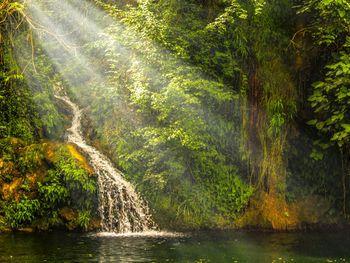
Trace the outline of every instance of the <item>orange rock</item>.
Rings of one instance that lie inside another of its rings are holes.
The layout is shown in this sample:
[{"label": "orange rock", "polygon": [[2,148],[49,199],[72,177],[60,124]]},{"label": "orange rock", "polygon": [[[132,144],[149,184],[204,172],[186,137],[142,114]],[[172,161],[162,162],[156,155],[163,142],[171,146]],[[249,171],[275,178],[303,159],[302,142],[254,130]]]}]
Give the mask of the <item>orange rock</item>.
[{"label": "orange rock", "polygon": [[22,232],[33,233],[34,231],[34,229],[32,228],[19,228],[18,231]]},{"label": "orange rock", "polygon": [[25,142],[21,139],[13,137],[12,137],[9,139],[12,145],[15,146],[19,147],[23,147],[25,146]]},{"label": "orange rock", "polygon": [[0,160],[0,175],[11,175],[15,176],[20,174],[19,173],[15,168],[14,164],[13,163],[9,161],[5,161],[1,159]]},{"label": "orange rock", "polygon": [[67,221],[71,221],[77,217],[77,213],[71,208],[65,207],[59,211],[59,214]]},{"label": "orange rock", "polygon": [[14,180],[9,184],[4,184],[2,187],[2,195],[4,200],[8,200],[18,189],[22,183],[23,182],[23,178],[14,178]]},{"label": "orange rock", "polygon": [[55,154],[54,148],[55,146],[53,144],[49,143],[45,143],[46,148],[45,155],[46,159],[51,160],[52,160],[56,153]]},{"label": "orange rock", "polygon": [[91,220],[89,227],[89,231],[92,231],[100,228],[101,222],[100,220]]},{"label": "orange rock", "polygon": [[70,153],[75,159],[79,161],[82,166],[83,164],[84,169],[87,170],[90,175],[94,174],[94,172],[90,166],[89,165],[85,157],[77,151],[77,149],[72,144],[68,144],[67,147]]},{"label": "orange rock", "polygon": [[32,174],[27,173],[26,175],[27,181],[28,179],[31,183],[31,187],[33,187],[40,179],[39,175],[35,172]]}]

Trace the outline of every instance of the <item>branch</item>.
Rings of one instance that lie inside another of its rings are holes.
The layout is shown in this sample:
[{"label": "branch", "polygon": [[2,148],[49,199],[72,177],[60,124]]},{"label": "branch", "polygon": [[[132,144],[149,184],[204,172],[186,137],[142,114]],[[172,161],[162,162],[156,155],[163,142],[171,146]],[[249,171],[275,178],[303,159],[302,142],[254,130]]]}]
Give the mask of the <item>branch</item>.
[{"label": "branch", "polygon": [[295,31],[295,33],[290,41],[290,43],[287,47],[287,48],[292,44],[294,46],[300,47],[301,46],[294,41],[294,40],[298,34],[304,32],[305,35],[305,31],[309,28],[307,27],[299,29],[296,33]]},{"label": "branch", "polygon": [[37,74],[37,72],[34,61],[34,48],[33,37],[32,30],[30,30],[30,38],[31,42],[32,54],[32,58],[31,56],[33,68],[35,73]]}]

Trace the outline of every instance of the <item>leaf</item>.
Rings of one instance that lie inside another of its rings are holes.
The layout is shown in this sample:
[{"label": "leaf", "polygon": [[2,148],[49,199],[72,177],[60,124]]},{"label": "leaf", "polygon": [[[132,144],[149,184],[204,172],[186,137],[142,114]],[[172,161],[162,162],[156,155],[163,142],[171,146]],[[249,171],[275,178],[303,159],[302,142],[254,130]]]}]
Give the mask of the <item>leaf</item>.
[{"label": "leaf", "polygon": [[333,0],[323,0],[322,3],[325,7],[326,6],[330,4]]},{"label": "leaf", "polygon": [[341,124],[341,128],[342,127],[346,130],[344,131],[350,133],[350,124]]},{"label": "leaf", "polygon": [[318,88],[322,87],[326,84],[324,82],[320,81],[313,83],[312,86],[317,89]]},{"label": "leaf", "polygon": [[316,128],[319,130],[321,130],[324,126],[325,123],[323,122],[319,122],[316,124]]},{"label": "leaf", "polygon": [[316,119],[314,119],[309,121],[306,123],[309,125],[314,125],[319,121]]},{"label": "leaf", "polygon": [[346,12],[344,10],[338,9],[338,12],[341,18],[343,18],[345,16]]}]

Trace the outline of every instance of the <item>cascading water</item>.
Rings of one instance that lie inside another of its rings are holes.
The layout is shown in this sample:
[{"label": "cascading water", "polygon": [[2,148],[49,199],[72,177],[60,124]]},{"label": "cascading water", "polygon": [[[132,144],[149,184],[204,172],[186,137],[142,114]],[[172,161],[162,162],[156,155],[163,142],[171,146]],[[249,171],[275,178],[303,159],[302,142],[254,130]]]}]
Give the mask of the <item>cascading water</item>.
[{"label": "cascading water", "polygon": [[128,233],[131,232],[144,232],[156,229],[154,222],[151,220],[148,207],[145,205],[136,192],[134,186],[125,180],[121,172],[114,168],[109,159],[92,146],[88,146],[81,133],[81,124],[82,110],[75,104],[74,104],[64,92],[60,91],[55,94],[55,98],[62,100],[72,108],[73,115],[72,126],[67,131],[67,142],[74,143],[79,147],[87,154],[89,161],[97,175],[99,198],[98,203],[101,220],[101,231],[106,232]]}]

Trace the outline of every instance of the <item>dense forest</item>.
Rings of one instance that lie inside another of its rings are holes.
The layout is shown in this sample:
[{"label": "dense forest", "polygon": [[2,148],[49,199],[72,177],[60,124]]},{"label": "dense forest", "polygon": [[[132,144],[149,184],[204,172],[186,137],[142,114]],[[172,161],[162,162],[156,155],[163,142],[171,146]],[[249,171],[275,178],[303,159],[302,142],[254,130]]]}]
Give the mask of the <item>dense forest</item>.
[{"label": "dense forest", "polygon": [[68,107],[54,96],[56,90],[64,89],[72,100],[84,109],[83,132],[88,142],[110,157],[114,164],[136,188],[149,207],[154,220],[160,227],[179,230],[252,228],[257,229],[288,230],[347,226],[350,213],[350,3],[346,0],[88,0],[20,1],[2,0],[0,7],[0,230],[35,230],[64,229],[84,231],[99,229],[99,217],[96,211],[98,186],[95,174],[85,155],[76,145],[65,142],[65,130],[70,126],[72,113]]}]

